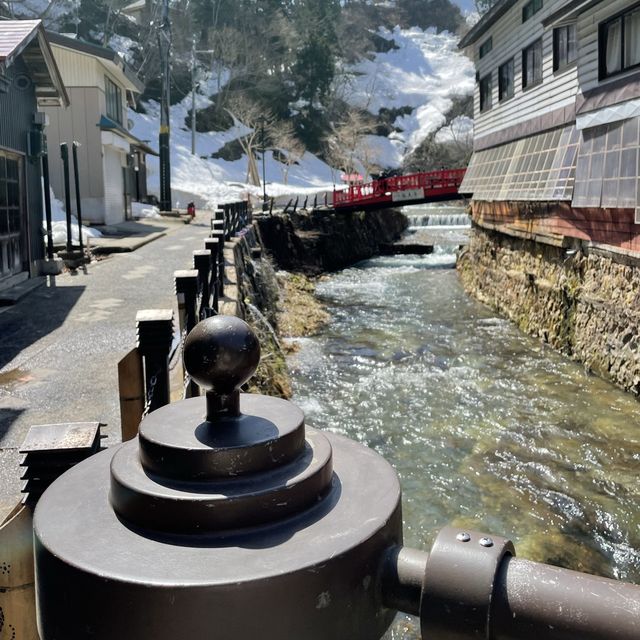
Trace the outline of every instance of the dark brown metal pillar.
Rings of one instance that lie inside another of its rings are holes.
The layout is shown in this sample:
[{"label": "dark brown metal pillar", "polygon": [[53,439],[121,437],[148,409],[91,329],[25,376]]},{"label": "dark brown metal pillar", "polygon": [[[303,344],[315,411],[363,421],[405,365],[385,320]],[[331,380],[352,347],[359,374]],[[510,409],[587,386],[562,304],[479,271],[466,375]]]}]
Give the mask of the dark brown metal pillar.
[{"label": "dark brown metal pillar", "polygon": [[211,250],[203,249],[205,250],[195,250],[193,253],[193,261],[194,269],[197,270],[201,296],[200,307],[198,311],[198,319],[201,320],[212,315],[209,310],[211,309],[210,281],[211,261]]},{"label": "dark brown metal pillar", "polygon": [[169,356],[173,338],[173,310],[141,310],[136,314],[137,332],[137,347],[144,360],[146,394],[145,415],[160,407],[169,404],[170,396],[169,371]]},{"label": "dark brown metal pillar", "polygon": [[210,260],[211,264],[210,269],[211,278],[210,283],[210,289],[212,300],[212,308],[217,314],[219,310],[219,300],[221,287],[222,275],[219,270],[219,240],[216,238],[207,238],[205,241],[205,249],[210,252]]}]

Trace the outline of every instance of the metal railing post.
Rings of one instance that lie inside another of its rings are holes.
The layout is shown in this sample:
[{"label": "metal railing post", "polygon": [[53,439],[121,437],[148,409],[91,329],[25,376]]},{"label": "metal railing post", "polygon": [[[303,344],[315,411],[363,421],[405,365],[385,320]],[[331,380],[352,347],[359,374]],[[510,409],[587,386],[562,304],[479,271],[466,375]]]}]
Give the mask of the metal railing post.
[{"label": "metal railing post", "polygon": [[218,238],[207,238],[204,243],[205,245],[205,249],[209,251],[210,255],[210,272],[211,276],[210,283],[210,292],[212,296],[212,308],[217,314],[219,310],[220,284],[221,276],[219,270],[219,242]]},{"label": "metal railing post", "polygon": [[[197,270],[179,270],[174,272],[175,288],[178,304],[180,336],[182,343],[198,322],[197,304],[197,300],[199,288],[199,276]],[[194,397],[200,395],[199,386],[193,380],[189,380],[185,387],[185,397]]]},{"label": "metal railing post", "polygon": [[193,264],[194,268],[198,273],[198,279],[201,296],[200,308],[198,310],[198,319],[201,320],[210,315],[211,302],[210,299],[210,283],[211,253],[209,250],[195,250],[193,253]]},{"label": "metal railing post", "polygon": [[173,310],[141,310],[136,314],[137,336],[137,348],[144,359],[145,383],[146,397],[144,414],[149,413],[160,407],[168,404],[170,396],[169,371],[169,356],[173,338]]}]

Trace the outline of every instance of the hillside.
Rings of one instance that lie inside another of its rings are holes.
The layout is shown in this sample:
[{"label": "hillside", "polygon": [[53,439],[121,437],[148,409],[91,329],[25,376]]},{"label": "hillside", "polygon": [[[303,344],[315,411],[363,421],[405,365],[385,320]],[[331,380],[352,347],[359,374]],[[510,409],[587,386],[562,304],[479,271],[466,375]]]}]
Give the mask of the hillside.
[{"label": "hillside", "polygon": [[[469,96],[474,84],[473,64],[457,50],[456,44],[465,25],[459,9],[447,0],[416,0],[307,3],[273,0],[257,3],[246,0],[172,0],[170,13],[173,39],[171,105],[172,183],[175,204],[183,205],[194,198],[200,205],[209,205],[247,193],[261,194],[263,127],[267,191],[270,195],[332,188],[344,173],[357,173],[367,178],[389,171],[429,169],[463,164],[468,156],[472,126]],[[126,2],[94,0],[26,0],[12,9],[25,17],[42,16],[49,28],[115,48],[135,68],[148,86],[135,111],[129,111],[134,134],[157,147],[159,120],[159,76],[156,37],[161,3],[146,1],[147,14],[139,25],[123,9]],[[191,46],[196,45],[196,156],[191,156]],[[159,191],[157,158],[149,158],[149,185],[152,193]]]}]

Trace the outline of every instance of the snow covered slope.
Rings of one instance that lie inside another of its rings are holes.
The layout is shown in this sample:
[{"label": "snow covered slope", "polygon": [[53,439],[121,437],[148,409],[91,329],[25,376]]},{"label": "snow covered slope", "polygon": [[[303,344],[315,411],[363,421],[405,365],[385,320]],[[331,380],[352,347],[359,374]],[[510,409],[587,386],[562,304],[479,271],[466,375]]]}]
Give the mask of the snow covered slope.
[{"label": "snow covered slope", "polygon": [[[457,37],[446,33],[436,34],[434,30],[406,29],[397,28],[392,31],[381,29],[379,35],[395,42],[396,48],[342,70],[337,79],[344,100],[377,115],[381,108],[412,107],[412,114],[398,117],[394,126],[402,131],[394,132],[387,138],[369,135],[369,144],[374,150],[376,163],[386,167],[398,167],[405,154],[414,149],[425,137],[442,123],[452,95],[467,94],[473,90],[474,78],[473,63],[457,51]],[[174,206],[184,206],[193,199],[202,206],[232,200],[248,192],[257,197],[262,193],[262,188],[247,185],[247,157],[234,162],[210,159],[211,154],[217,152],[224,144],[241,136],[244,131],[240,125],[223,132],[197,133],[197,156],[191,156],[191,133],[184,124],[191,102],[190,94],[180,103],[171,107],[172,185],[174,192]],[[328,166],[310,153],[306,153],[299,165],[292,167],[287,185],[283,185],[282,166],[266,153],[267,191],[269,195],[312,192],[332,188],[332,172]],[[134,134],[157,148],[159,121],[158,103],[145,104],[146,115],[130,112]],[[158,158],[149,158],[149,191],[159,193]],[[197,108],[201,109],[212,103],[208,97],[198,93],[196,97]],[[204,82],[202,91],[210,95],[213,91],[213,82]],[[470,127],[471,121],[459,125]]]}]

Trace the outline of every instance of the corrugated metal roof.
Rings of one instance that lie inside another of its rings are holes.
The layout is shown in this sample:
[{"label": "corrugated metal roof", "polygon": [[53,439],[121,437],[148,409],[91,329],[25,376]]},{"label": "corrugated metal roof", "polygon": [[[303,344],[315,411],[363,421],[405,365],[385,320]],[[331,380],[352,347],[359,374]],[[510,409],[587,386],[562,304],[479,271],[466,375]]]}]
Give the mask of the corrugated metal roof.
[{"label": "corrugated metal roof", "polygon": [[52,100],[57,104],[68,105],[69,99],[44,31],[41,20],[2,20],[0,24],[0,76],[19,56],[23,56],[35,85],[38,104],[43,105]]},{"label": "corrugated metal roof", "polygon": [[0,21],[0,64],[18,55],[29,43],[36,35],[40,20],[13,20],[9,21]]}]

